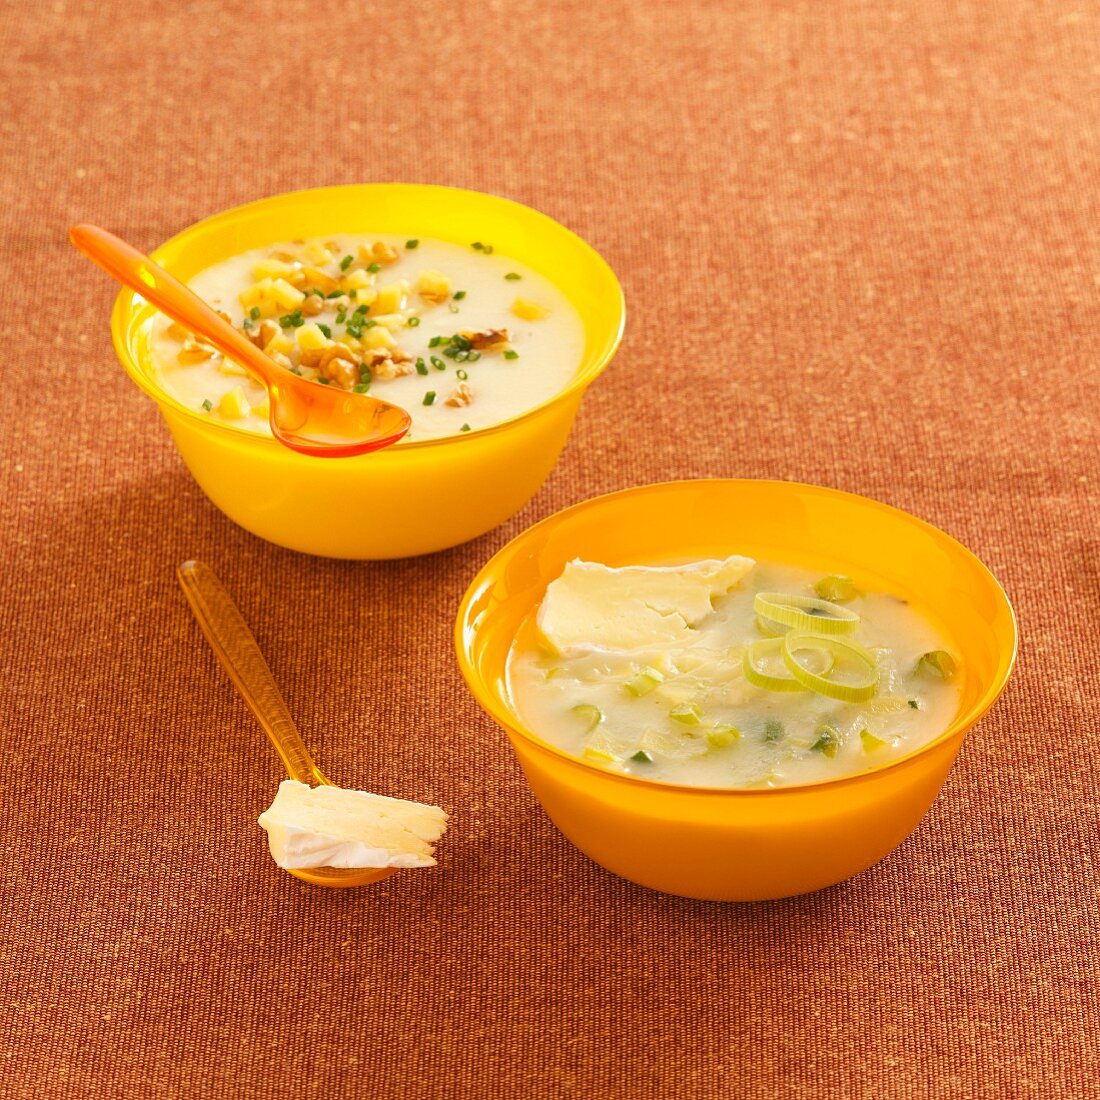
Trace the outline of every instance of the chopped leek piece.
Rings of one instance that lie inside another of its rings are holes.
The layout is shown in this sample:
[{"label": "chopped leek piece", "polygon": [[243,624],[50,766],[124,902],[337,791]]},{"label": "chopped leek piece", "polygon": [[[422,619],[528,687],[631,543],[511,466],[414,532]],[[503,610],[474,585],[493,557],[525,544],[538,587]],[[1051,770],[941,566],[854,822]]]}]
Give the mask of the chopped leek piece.
[{"label": "chopped leek piece", "polygon": [[[874,656],[858,643],[841,637],[821,635],[813,632],[793,630],[779,640],[783,661],[794,679],[807,689],[844,702],[860,702],[873,698],[878,686],[878,667]],[[812,671],[798,660],[796,654],[807,650],[833,657],[828,672],[832,672],[838,660],[857,664],[860,675],[855,680],[838,680]]]},{"label": "chopped leek piece", "polygon": [[773,744],[777,743],[783,739],[784,733],[784,728],[781,722],[774,720],[770,720],[765,723],[764,734],[764,739],[766,743]]},{"label": "chopped leek piece", "polygon": [[845,634],[854,631],[859,625],[860,617],[853,612],[827,600],[794,594],[762,592],[755,596],[754,609],[758,615],[774,623],[821,634]]},{"label": "chopped leek piece", "polygon": [[752,643],[746,649],[743,659],[743,671],[746,679],[754,685],[772,691],[800,692],[808,690],[802,683],[790,676],[779,676],[764,670],[763,663],[767,658],[779,655],[783,642],[782,638],[769,638]]},{"label": "chopped leek piece", "polygon": [[650,753],[645,750],[639,750],[631,756],[629,760],[640,763],[654,763],[654,758]]},{"label": "chopped leek piece", "polygon": [[840,735],[835,727],[825,724],[817,729],[817,739],[811,747],[812,751],[822,752],[827,757],[832,758],[836,756],[840,745]]},{"label": "chopped leek piece", "polygon": [[847,602],[862,595],[861,591],[856,587],[850,576],[837,574],[825,577],[815,583],[814,588],[815,594],[823,600],[838,603]]},{"label": "chopped leek piece", "polygon": [[618,764],[618,760],[614,755],[599,749],[588,747],[584,750],[583,756],[588,760],[605,766]]},{"label": "chopped leek piece", "polygon": [[952,655],[942,649],[924,653],[918,660],[915,671],[919,674],[935,676],[945,680],[951,679],[956,670],[956,663]]},{"label": "chopped leek piece", "polygon": [[636,696],[645,696],[664,681],[664,676],[660,671],[650,666],[646,666],[629,680],[624,683],[625,690],[630,694]]},{"label": "chopped leek piece", "polygon": [[699,725],[701,718],[700,710],[692,703],[673,707],[668,716],[675,721],[687,725]]},{"label": "chopped leek piece", "polygon": [[736,727],[729,725],[715,725],[706,735],[709,745],[713,748],[723,748],[728,747],[741,738],[741,732]]},{"label": "chopped leek piece", "polygon": [[863,728],[860,734],[862,745],[865,752],[874,752],[888,746],[889,742],[874,735],[869,729]]},{"label": "chopped leek piece", "polygon": [[600,708],[592,704],[578,704],[570,708],[571,712],[584,722],[586,726],[585,733],[590,732],[603,721],[604,716]]}]

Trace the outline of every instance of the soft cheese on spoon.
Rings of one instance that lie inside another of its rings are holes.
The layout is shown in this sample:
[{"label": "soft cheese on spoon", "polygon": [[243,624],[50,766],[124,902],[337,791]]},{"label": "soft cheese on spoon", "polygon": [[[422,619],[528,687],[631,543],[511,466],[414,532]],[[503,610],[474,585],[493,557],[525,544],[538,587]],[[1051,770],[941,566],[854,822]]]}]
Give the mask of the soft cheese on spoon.
[{"label": "soft cheese on spoon", "polygon": [[709,559],[684,565],[612,567],[576,559],[568,563],[559,577],[549,585],[537,615],[537,626],[548,643],[561,653],[581,649],[626,651],[655,645],[675,645],[690,638],[692,629],[713,611],[713,601],[731,591],[755,565],[754,559],[733,555],[725,559]]},{"label": "soft cheese on spoon", "polygon": [[439,807],[326,785],[312,788],[295,780],[283,780],[273,804],[257,821],[267,831],[270,851],[277,864],[283,869],[392,867],[405,868],[435,866],[434,845],[446,828],[447,814]]}]

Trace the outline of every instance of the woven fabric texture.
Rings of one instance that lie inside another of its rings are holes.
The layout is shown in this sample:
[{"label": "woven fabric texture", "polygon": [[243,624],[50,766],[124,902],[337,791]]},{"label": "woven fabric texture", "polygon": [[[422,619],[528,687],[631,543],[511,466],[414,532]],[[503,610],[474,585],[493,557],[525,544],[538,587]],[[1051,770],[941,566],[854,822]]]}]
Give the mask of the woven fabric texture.
[{"label": "woven fabric texture", "polygon": [[[0,727],[5,765],[0,783],[0,1096],[11,1097],[689,1098],[1100,1097],[1097,868],[1100,322],[1100,9],[1084,1],[761,0],[352,3],[46,1],[0,11],[0,228],[5,390],[0,406]],[[826,484],[895,504],[947,530],[983,558],[1006,586],[1021,621],[1020,667],[1002,700],[971,734],[942,794],[917,833],[881,866],[819,894],[769,904],[719,905],[660,896],[608,875],[569,846],[535,804],[500,734],[465,691],[452,654],[451,621],[468,580],[506,539],[564,506],[619,487],[700,475],[781,478]],[[117,367],[106,328],[115,288],[66,243],[70,223],[96,221],[148,249],[210,212],[298,187],[376,180],[446,183],[505,195],[549,213],[595,245],[622,278],[631,316],[617,359],[588,395],[562,460],[535,499],[506,526],[445,554],[381,564],[322,561],[270,546],[232,525],[196,489],[157,412]],[[443,804],[453,815],[437,867],[357,892],[321,892],[275,869],[254,823],[279,781],[279,764],[202,639],[173,576],[189,557],[209,561],[242,606],[322,767],[344,784]]]}]

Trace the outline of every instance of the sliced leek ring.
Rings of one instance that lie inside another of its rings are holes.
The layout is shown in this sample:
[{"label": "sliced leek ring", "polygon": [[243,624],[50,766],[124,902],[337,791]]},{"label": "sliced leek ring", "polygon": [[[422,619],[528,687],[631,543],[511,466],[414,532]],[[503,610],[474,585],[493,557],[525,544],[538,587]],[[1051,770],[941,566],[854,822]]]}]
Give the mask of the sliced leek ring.
[{"label": "sliced leek ring", "polygon": [[802,692],[809,690],[804,684],[790,676],[777,676],[765,671],[762,666],[764,661],[770,657],[780,655],[784,639],[779,637],[759,640],[747,646],[743,659],[743,669],[745,677],[751,684],[771,691]]},{"label": "sliced leek ring", "polygon": [[[824,635],[835,635],[852,633],[860,624],[860,615],[835,603],[815,597],[771,592],[760,592],[754,598],[754,609],[758,616],[770,623],[781,624],[793,629]],[[778,629],[772,633],[782,633]]]},{"label": "sliced leek ring", "polygon": [[[817,632],[793,630],[777,640],[783,660],[794,681],[807,689],[844,702],[861,702],[874,697],[878,686],[878,666],[875,657],[865,648],[852,640],[840,637],[823,635]],[[826,675],[813,672],[797,659],[797,653],[810,651],[829,656],[831,660]],[[854,661],[862,674],[855,680],[840,681],[828,677],[838,660]]]}]

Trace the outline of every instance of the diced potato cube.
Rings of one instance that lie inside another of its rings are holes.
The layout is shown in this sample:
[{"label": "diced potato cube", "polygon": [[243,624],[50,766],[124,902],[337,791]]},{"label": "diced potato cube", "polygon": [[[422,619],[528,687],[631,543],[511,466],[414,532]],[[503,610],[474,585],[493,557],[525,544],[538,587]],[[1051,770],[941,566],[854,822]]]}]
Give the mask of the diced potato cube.
[{"label": "diced potato cube", "polygon": [[511,308],[513,314],[522,319],[532,321],[542,319],[549,315],[549,310],[530,299],[518,297],[513,302]]},{"label": "diced potato cube", "polygon": [[333,258],[332,253],[324,245],[319,242],[311,242],[304,247],[303,252],[304,257],[312,264],[317,265],[324,265],[330,263]]},{"label": "diced potato cube", "polygon": [[297,331],[298,344],[303,351],[320,349],[328,346],[331,342],[317,324],[312,322],[302,325]]},{"label": "diced potato cube", "polygon": [[270,404],[268,396],[265,394],[258,403],[252,405],[250,410],[252,415],[259,417],[263,419],[267,419],[270,411]]},{"label": "diced potato cube", "polygon": [[380,316],[372,316],[379,326],[383,326],[393,333],[408,327],[406,314],[396,313],[398,314],[388,314]]},{"label": "diced potato cube", "polygon": [[416,287],[418,294],[424,299],[434,304],[440,304],[450,296],[452,287],[451,280],[444,274],[436,270],[430,269],[421,272],[418,277]]},{"label": "diced potato cube", "polygon": [[350,271],[346,274],[341,281],[342,290],[360,290],[370,287],[372,282],[371,275],[365,270],[361,268]]},{"label": "diced potato cube", "polygon": [[296,265],[276,259],[263,259],[254,265],[252,271],[252,277],[256,280],[270,279],[289,276],[297,270]]},{"label": "diced potato cube", "polygon": [[238,364],[230,360],[223,358],[219,363],[217,369],[224,375],[235,377],[248,377],[248,372]]},{"label": "diced potato cube", "polygon": [[278,332],[265,346],[263,350],[269,357],[278,354],[288,355],[294,345],[292,341],[284,332]]},{"label": "diced potato cube", "polygon": [[269,297],[273,279],[264,277],[241,292],[239,296],[239,301],[246,310],[257,305]]},{"label": "diced potato cube", "polygon": [[281,307],[287,310],[292,310],[299,306],[305,297],[304,293],[298,290],[285,280],[277,277],[272,282],[268,296]]},{"label": "diced potato cube", "polygon": [[405,307],[408,290],[408,284],[404,281],[379,287],[371,311],[376,315],[382,315],[396,313]]},{"label": "diced potato cube", "polygon": [[237,386],[222,396],[219,405],[219,412],[221,416],[230,419],[239,419],[248,415],[250,411],[250,406],[241,386]]},{"label": "diced potato cube", "polygon": [[363,332],[362,343],[367,348],[392,348],[396,346],[396,341],[389,329],[381,325],[377,325]]}]

